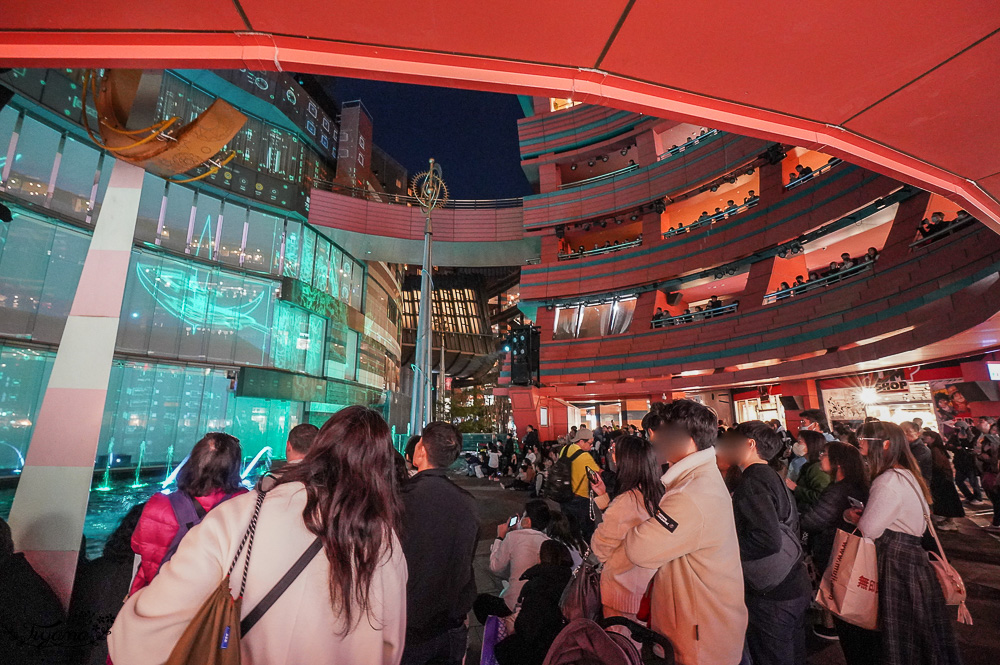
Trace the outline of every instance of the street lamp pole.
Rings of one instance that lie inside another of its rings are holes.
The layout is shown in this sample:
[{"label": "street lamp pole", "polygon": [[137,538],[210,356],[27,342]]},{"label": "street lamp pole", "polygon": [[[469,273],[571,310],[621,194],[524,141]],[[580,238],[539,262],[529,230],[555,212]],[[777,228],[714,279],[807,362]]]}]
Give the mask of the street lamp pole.
[{"label": "street lamp pole", "polygon": [[421,269],[421,293],[418,305],[418,317],[414,356],[410,419],[412,433],[418,433],[433,417],[432,413],[433,405],[431,398],[432,378],[433,333],[432,329],[433,315],[432,238],[432,211],[447,200],[447,189],[443,183],[441,166],[430,158],[428,171],[415,175],[412,182],[413,193],[425,215],[425,225],[423,263]]}]

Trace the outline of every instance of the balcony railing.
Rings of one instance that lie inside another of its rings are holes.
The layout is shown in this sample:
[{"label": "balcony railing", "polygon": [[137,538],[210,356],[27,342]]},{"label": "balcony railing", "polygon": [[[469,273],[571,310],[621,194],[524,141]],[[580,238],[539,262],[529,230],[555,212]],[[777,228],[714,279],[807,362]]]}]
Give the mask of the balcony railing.
[{"label": "balcony railing", "polygon": [[737,301],[701,311],[686,313],[674,316],[667,317],[663,317],[657,320],[654,315],[654,319],[651,323],[651,328],[660,328],[688,323],[714,318],[728,314],[735,313],[738,309],[738,301]]},{"label": "balcony railing", "polygon": [[658,155],[658,162],[686,151],[692,147],[709,138],[718,134],[719,130],[711,128],[708,132],[691,138],[683,144],[669,149],[665,152]]},{"label": "balcony railing", "polygon": [[796,286],[766,294],[764,298],[764,304],[769,304],[829,285],[855,276],[871,270],[874,265],[874,261],[866,261],[857,265]]},{"label": "balcony railing", "polygon": [[691,223],[687,226],[673,229],[663,232],[663,237],[665,238],[686,233],[704,226],[713,224],[717,221],[734,216],[749,209],[759,204],[760,198],[756,196],[740,205],[722,211],[705,218],[700,218]]},{"label": "balcony railing", "polygon": [[913,249],[928,245],[946,236],[966,228],[976,221],[976,218],[970,216],[961,220],[954,220],[950,222],[945,222],[943,226],[938,230],[911,243],[909,247]]},{"label": "balcony railing", "polygon": [[[414,196],[371,191],[365,188],[351,187],[330,181],[318,180],[313,180],[310,184],[313,188],[380,203],[384,203],[411,206],[419,206],[419,201]],[[444,203],[443,208],[462,209],[483,209],[516,208],[523,206],[523,201],[520,197],[499,199],[468,200],[458,199],[449,199]]]},{"label": "balcony railing", "polygon": [[560,252],[557,257],[559,261],[579,259],[601,254],[609,253],[643,245],[641,238],[607,247],[600,247],[596,249],[588,250],[581,252],[572,252],[568,253]]},{"label": "balcony railing", "polygon": [[606,180],[610,180],[636,170],[640,167],[635,164],[633,164],[611,172],[571,183],[560,184],[559,189],[566,189],[590,185],[596,183]]},{"label": "balcony railing", "polygon": [[821,167],[807,174],[801,176],[789,182],[785,187],[786,190],[790,190],[795,188],[807,181],[819,176],[829,171],[836,166],[842,163],[844,161],[839,158],[834,157]]}]

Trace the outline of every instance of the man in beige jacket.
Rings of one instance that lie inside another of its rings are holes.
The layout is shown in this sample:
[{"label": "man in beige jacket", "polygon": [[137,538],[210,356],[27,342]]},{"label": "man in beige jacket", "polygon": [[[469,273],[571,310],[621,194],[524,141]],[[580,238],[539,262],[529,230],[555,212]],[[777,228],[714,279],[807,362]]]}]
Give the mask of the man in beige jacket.
[{"label": "man in beige jacket", "polygon": [[731,499],[717,465],[713,444],[717,436],[717,417],[706,407],[690,400],[678,400],[670,404],[656,403],[643,421],[644,428],[669,468],[662,478],[665,492],[656,515],[633,529],[625,539],[627,557],[637,566],[656,570],[651,597],[651,627],[672,641],[677,665],[737,665],[741,659],[747,623],[741,563]]}]

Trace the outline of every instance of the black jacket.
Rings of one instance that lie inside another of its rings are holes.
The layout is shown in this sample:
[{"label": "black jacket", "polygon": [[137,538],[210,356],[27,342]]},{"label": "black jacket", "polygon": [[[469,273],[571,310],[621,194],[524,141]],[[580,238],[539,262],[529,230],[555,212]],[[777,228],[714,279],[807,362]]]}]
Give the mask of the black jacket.
[{"label": "black jacket", "polygon": [[404,510],[400,537],[408,568],[407,593],[407,643],[419,644],[463,623],[476,597],[476,585],[472,566],[478,538],[478,519],[473,496],[449,480],[444,469],[430,469],[417,474],[404,484],[401,491]]},{"label": "black jacket", "polygon": [[843,514],[850,506],[849,497],[865,503],[869,500],[867,488],[854,486],[843,480],[830,485],[825,489],[812,509],[801,516],[800,524],[802,531],[809,534],[810,549],[814,563],[820,572],[824,571],[829,561],[837,529],[841,529],[850,532],[855,528],[843,520]]},{"label": "black jacket", "polygon": [[572,568],[553,564],[538,564],[526,570],[520,579],[527,580],[521,591],[520,597],[521,609],[515,621],[515,633],[532,643],[550,645],[565,624],[559,602],[564,591],[572,575]]},{"label": "black jacket", "polygon": [[931,452],[928,446],[922,440],[918,439],[914,442],[909,444],[910,449],[917,463],[921,473],[926,483],[931,483],[933,462]]},{"label": "black jacket", "polygon": [[0,661],[7,665],[53,665],[72,662],[78,645],[68,631],[64,612],[59,600],[48,585],[35,571],[22,553],[16,553],[0,562]]},{"label": "black jacket", "polygon": [[[778,520],[785,520],[795,533],[799,533],[798,514],[794,499],[783,481],[776,471],[766,464],[754,464],[744,470],[740,481],[733,494],[734,516],[741,557],[743,561],[758,560],[781,551],[783,534]],[[811,586],[804,563],[800,560],[777,587],[768,592],[767,597],[774,600],[788,600],[811,594]]]}]

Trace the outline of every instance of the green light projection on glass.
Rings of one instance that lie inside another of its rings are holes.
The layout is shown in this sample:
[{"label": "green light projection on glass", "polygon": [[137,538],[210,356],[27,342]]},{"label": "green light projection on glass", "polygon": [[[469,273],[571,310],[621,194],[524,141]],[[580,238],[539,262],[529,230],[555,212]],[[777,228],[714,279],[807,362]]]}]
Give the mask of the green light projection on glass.
[{"label": "green light projection on glass", "polygon": [[[269,329],[267,322],[258,320],[255,313],[267,299],[268,292],[264,289],[249,301],[232,306],[223,305],[218,302],[224,295],[210,283],[211,274],[207,274],[203,284],[199,272],[191,273],[183,270],[136,262],[136,272],[139,282],[160,306],[194,330],[206,329],[238,331],[247,328],[267,333]],[[267,307],[263,307],[265,317]]]}]

